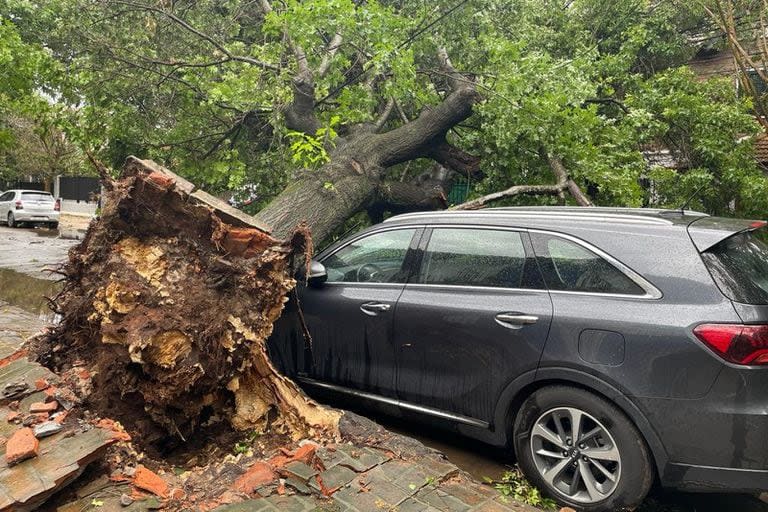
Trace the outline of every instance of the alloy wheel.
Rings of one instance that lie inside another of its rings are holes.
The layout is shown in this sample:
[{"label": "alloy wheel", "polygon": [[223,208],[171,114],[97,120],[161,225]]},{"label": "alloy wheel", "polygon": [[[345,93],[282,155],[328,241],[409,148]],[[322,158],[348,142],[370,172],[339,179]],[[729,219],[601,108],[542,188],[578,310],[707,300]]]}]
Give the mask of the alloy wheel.
[{"label": "alloy wheel", "polygon": [[573,407],[562,407],[548,410],[538,418],[532,429],[530,439],[530,447],[534,463],[541,476],[551,489],[568,499],[579,503],[592,504],[608,498],[615,490],[621,475],[621,457],[619,449],[613,437],[605,426],[588,413]]},{"label": "alloy wheel", "polygon": [[8,215],[7,219],[7,223],[8,227],[13,228],[16,226],[15,219],[13,213],[9,212]]}]

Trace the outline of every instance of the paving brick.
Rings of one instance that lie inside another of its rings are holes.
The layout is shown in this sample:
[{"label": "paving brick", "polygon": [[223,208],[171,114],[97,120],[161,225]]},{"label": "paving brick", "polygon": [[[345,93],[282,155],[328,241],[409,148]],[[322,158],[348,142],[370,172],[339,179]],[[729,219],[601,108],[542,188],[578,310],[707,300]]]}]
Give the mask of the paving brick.
[{"label": "paving brick", "polygon": [[16,431],[8,440],[6,446],[5,460],[9,466],[19,463],[23,461],[37,456],[39,452],[39,442],[30,428],[23,428]]},{"label": "paving brick", "polygon": [[316,510],[318,506],[315,500],[309,497],[297,496],[271,496],[263,500],[281,512],[303,512]]},{"label": "paving brick", "polygon": [[318,478],[322,480],[323,487],[331,492],[342,487],[354,479],[358,474],[346,467],[337,465],[321,473],[315,478],[310,481],[310,487],[320,491],[321,489],[320,485],[317,480]]},{"label": "paving brick", "polygon": [[255,500],[249,500],[234,504],[226,505],[215,508],[213,512],[258,512],[267,511],[272,512],[276,510],[269,502],[264,499],[259,499]]},{"label": "paving brick", "polygon": [[271,466],[263,462],[256,462],[241,475],[237,478],[233,484],[233,489],[246,494],[251,494],[260,487],[276,481],[277,477]]},{"label": "paving brick", "polygon": [[388,457],[381,451],[369,448],[362,448],[349,445],[339,445],[336,450],[335,455],[335,464],[343,465],[358,472],[366,471],[388,460]]},{"label": "paving brick", "polygon": [[397,491],[386,496],[371,491],[365,492],[361,492],[358,486],[353,485],[344,488],[333,495],[334,501],[338,502],[344,506],[344,510],[356,510],[362,512],[381,510],[389,510],[408,497],[396,487]]},{"label": "paving brick", "polygon": [[429,488],[425,488],[417,494],[417,498],[421,501],[425,502],[441,511],[448,512],[462,512],[470,510],[472,508],[460,500],[439,489]]},{"label": "paving brick", "polygon": [[468,482],[461,480],[458,481],[445,483],[440,485],[440,490],[447,493],[471,507],[476,506],[486,501],[495,494],[499,494],[494,491],[493,490],[491,495],[482,491],[481,493],[482,487],[478,485],[473,485]]},{"label": "paving brick", "polygon": [[397,512],[440,512],[439,510],[426,503],[420,501],[414,498],[409,498],[397,506]]},{"label": "paving brick", "polygon": [[295,461],[289,463],[282,468],[280,473],[284,472],[288,473],[306,482],[319,473],[316,469],[301,461]]}]

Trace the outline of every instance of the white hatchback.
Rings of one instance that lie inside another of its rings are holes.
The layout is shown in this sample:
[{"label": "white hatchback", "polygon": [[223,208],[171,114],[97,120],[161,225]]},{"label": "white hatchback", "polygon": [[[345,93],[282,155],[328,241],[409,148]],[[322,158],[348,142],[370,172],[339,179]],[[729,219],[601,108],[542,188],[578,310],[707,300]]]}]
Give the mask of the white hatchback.
[{"label": "white hatchback", "polygon": [[22,223],[44,225],[53,229],[58,227],[60,212],[60,201],[54,199],[50,193],[41,191],[29,190],[10,190],[0,194],[0,222],[4,222],[10,227],[17,227]]}]

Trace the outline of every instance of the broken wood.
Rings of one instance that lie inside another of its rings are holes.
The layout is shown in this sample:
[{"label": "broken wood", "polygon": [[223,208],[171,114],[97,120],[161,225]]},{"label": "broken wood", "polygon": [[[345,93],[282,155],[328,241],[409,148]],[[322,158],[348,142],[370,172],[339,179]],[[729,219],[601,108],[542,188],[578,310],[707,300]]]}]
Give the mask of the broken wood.
[{"label": "broken wood", "polygon": [[64,312],[60,326],[37,341],[32,350],[40,362],[53,369],[64,370],[83,360],[92,377],[93,389],[85,403],[90,410],[121,421],[143,447],[189,440],[203,427],[220,422],[241,430],[249,429],[287,434],[294,438],[336,433],[339,413],[311,402],[293,382],[278,373],[269,359],[265,344],[295,282],[292,266],[293,257],[311,254],[311,238],[307,227],[299,226],[284,240],[275,239],[261,223],[201,191],[188,182],[152,162],[129,158],[119,179],[108,182],[102,216],[91,225],[82,243],[71,251],[63,270],[66,275],[65,287],[57,300],[58,309]]}]

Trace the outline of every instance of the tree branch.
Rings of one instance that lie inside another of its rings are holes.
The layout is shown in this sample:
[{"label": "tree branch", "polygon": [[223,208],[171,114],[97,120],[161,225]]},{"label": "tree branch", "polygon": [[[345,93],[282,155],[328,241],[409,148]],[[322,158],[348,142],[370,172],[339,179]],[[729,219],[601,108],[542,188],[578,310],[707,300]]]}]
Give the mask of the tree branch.
[{"label": "tree branch", "polygon": [[452,92],[438,105],[424,110],[417,118],[406,124],[380,135],[376,139],[378,144],[387,149],[380,164],[386,167],[405,161],[420,155],[424,156],[433,142],[444,140],[445,135],[449,129],[472,115],[474,105],[480,98],[473,81],[466,79],[455,71],[444,49],[439,49],[438,55],[446,69],[447,73],[454,77],[451,81]]},{"label": "tree branch", "polygon": [[113,3],[132,7],[161,14],[174,22],[189,32],[208,42],[231,60],[239,61],[251,64],[266,69],[275,71],[279,71],[280,67],[249,57],[232,54],[226,47],[211,36],[195,28],[174,14],[155,6],[136,3],[124,0],[109,0]]},{"label": "tree branch", "polygon": [[580,206],[594,206],[589,199],[569,176],[560,158],[547,152],[542,148],[539,153],[548,163],[557,181],[554,185],[516,185],[507,189],[489,194],[461,204],[451,208],[458,210],[471,210],[480,209],[492,202],[520,195],[554,195],[561,196],[567,190]]},{"label": "tree branch", "polygon": [[390,97],[387,102],[382,112],[378,118],[375,122],[373,127],[375,132],[380,131],[391,115],[395,104],[395,99]]},{"label": "tree branch", "polygon": [[[296,44],[284,31],[283,36],[294,55],[297,66],[297,72],[292,81],[293,99],[284,111],[286,126],[290,129],[314,136],[320,125],[314,111],[315,105],[315,82],[313,73],[308,64],[306,54],[299,44]],[[270,14],[273,10],[269,0],[260,0],[262,11],[266,14]]]},{"label": "tree branch", "polygon": [[324,51],[325,52],[317,71],[317,76],[322,77],[327,73],[334,57],[342,43],[342,35],[337,32],[329,42]]},{"label": "tree branch", "polygon": [[450,144],[443,138],[427,152],[427,156],[444,166],[452,170],[460,173],[468,177],[479,179],[483,177],[480,167],[481,158],[477,156],[470,154],[457,147]]}]

